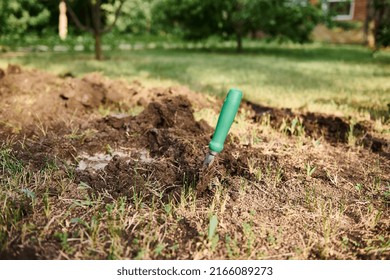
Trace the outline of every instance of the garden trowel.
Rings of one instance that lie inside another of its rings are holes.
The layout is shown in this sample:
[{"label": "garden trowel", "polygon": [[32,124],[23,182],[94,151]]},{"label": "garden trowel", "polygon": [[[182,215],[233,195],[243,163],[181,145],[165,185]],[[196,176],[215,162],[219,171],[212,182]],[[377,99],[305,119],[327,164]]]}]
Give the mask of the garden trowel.
[{"label": "garden trowel", "polygon": [[215,156],[223,150],[225,140],[236,115],[242,98],[242,92],[237,89],[230,89],[225,100],[220,113],[215,131],[214,132],[212,139],[209,144],[209,151],[204,161],[204,167],[209,168],[214,160]]}]

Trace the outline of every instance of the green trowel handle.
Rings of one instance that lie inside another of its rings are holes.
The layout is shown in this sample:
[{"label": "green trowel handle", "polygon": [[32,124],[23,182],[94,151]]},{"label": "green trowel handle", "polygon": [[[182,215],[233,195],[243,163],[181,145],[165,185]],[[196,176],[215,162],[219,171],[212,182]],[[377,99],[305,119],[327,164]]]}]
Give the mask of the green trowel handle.
[{"label": "green trowel handle", "polygon": [[242,97],[242,92],[237,89],[230,89],[222,107],[219,117],[217,125],[211,141],[209,144],[209,147],[211,151],[219,153],[223,150],[225,140],[232,124],[239,107]]}]

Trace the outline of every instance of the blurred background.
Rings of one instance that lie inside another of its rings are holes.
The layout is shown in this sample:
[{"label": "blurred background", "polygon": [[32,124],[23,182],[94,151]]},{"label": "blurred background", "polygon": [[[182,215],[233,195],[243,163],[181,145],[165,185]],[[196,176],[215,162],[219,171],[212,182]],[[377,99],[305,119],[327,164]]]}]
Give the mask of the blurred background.
[{"label": "blurred background", "polygon": [[230,86],[242,87],[248,100],[272,106],[297,108],[343,115],[356,113],[364,118],[388,118],[389,81],[390,7],[390,0],[205,0],[68,0],[64,1],[44,0],[0,0],[0,66],[5,68],[8,63],[18,63],[27,67],[44,69],[60,75],[71,75],[76,76],[95,71],[114,78],[122,78],[129,81],[138,80],[152,86],[187,85],[193,90],[215,95],[223,95]]}]

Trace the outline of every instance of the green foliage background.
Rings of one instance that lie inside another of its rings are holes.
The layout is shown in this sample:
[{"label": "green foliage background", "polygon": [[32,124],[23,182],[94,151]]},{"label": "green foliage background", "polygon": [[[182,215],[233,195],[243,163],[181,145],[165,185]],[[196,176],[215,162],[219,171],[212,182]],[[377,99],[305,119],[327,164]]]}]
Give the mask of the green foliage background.
[{"label": "green foliage background", "polygon": [[50,11],[45,6],[42,2],[34,0],[22,0],[16,1],[0,0],[0,34],[11,34],[20,35],[33,30],[36,32],[42,32],[49,20],[50,16]]},{"label": "green foliage background", "polygon": [[309,34],[315,26],[322,18],[322,12],[318,7],[311,5],[306,1],[274,0],[237,0],[233,1],[215,0],[160,0],[154,5],[153,13],[155,16],[156,23],[160,25],[162,30],[169,32],[176,32],[181,33],[185,38],[192,39],[201,39],[212,35],[216,35],[227,38],[232,36],[245,35],[249,32],[262,32],[272,38],[284,39],[288,39],[295,42],[305,42],[309,40]]},{"label": "green foliage background", "polygon": [[[127,0],[123,6],[121,13],[113,33],[120,34],[174,36],[178,38],[193,40],[205,39],[211,36],[221,39],[238,39],[251,35],[271,40],[290,41],[301,43],[309,41],[311,32],[316,25],[321,22],[328,22],[332,15],[325,15],[320,6],[321,0],[317,6],[309,4],[309,0],[169,0]],[[57,33],[59,0],[0,0],[0,39],[6,37],[19,39],[31,34],[40,36]],[[390,46],[390,0],[371,0],[376,13],[375,17],[379,20],[379,26],[376,31],[377,42],[379,46]],[[84,25],[91,25],[89,5],[92,0],[69,0],[73,9]],[[102,23],[113,23],[115,11],[119,4],[119,0],[102,0]],[[69,17],[69,31],[71,35],[79,35],[83,31],[77,30]]]}]

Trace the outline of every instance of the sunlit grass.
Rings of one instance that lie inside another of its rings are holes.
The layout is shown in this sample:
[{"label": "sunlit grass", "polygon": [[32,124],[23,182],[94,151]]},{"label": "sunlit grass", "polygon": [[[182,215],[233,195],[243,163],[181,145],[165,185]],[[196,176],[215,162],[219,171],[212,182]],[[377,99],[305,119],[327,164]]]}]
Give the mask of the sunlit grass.
[{"label": "sunlit grass", "polygon": [[100,62],[93,60],[93,55],[89,53],[33,53],[20,56],[3,55],[0,59],[0,67],[6,67],[7,63],[19,63],[28,67],[42,69],[59,74],[69,72],[78,76],[95,70],[113,78],[121,78],[129,81],[138,80],[149,86],[166,86],[180,84],[187,85],[194,90],[214,95],[224,95],[230,87],[237,87],[243,90],[246,99],[266,105],[306,110],[367,119],[377,110],[380,117],[387,113],[387,105],[390,101],[390,52],[383,52],[374,58],[366,48],[355,46],[332,46],[313,44],[311,45],[261,45],[256,48],[249,48],[244,54],[236,54],[232,49],[214,50],[146,50],[105,52],[109,59]]}]

